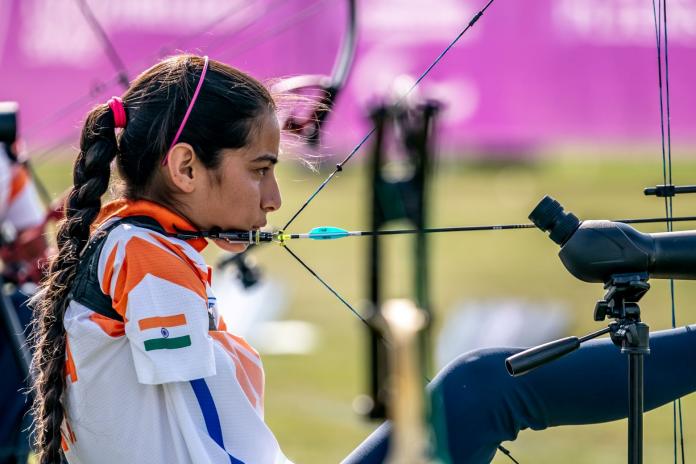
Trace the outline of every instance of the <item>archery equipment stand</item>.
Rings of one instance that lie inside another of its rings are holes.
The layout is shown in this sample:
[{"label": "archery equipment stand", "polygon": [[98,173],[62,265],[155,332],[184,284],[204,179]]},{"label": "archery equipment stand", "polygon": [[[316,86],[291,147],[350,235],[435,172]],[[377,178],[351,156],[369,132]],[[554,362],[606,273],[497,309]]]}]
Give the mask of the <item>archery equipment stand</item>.
[{"label": "archery equipment stand", "polygon": [[[392,221],[407,220],[419,231],[413,238],[413,250],[412,269],[415,305],[426,313],[426,322],[422,332],[423,347],[429,346],[429,327],[432,321],[428,295],[428,252],[425,233],[427,188],[432,152],[432,138],[434,121],[439,105],[433,101],[415,104],[403,102],[399,104],[385,104],[374,107],[370,113],[376,130],[372,152],[370,194],[371,230],[377,231]],[[386,415],[386,406],[389,402],[389,391],[387,387],[388,367],[388,351],[376,323],[369,328],[369,388],[366,415],[373,419],[383,419]],[[368,256],[369,322],[379,321],[383,300],[383,286],[384,264],[382,260],[381,236],[373,235],[370,240]],[[429,365],[425,349],[421,355],[424,366]],[[394,165],[399,166],[398,175],[394,175]]]},{"label": "archery equipment stand", "polygon": [[647,272],[637,274],[619,274],[611,276],[604,286],[606,292],[602,300],[595,304],[594,319],[599,322],[611,317],[615,320],[608,327],[583,337],[568,337],[525,350],[506,359],[506,368],[511,375],[518,376],[561,357],[579,348],[581,343],[605,334],[609,333],[612,340],[628,358],[628,464],[643,464],[643,432],[644,386],[643,370],[644,356],[650,353],[649,342],[649,326],[641,321],[638,302],[650,288]]}]

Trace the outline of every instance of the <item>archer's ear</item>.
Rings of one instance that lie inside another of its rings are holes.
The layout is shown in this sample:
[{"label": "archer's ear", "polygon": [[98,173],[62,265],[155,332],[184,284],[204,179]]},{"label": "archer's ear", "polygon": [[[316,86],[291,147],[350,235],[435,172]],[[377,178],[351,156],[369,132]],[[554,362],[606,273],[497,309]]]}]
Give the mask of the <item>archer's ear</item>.
[{"label": "archer's ear", "polygon": [[189,144],[183,143],[177,143],[171,150],[168,157],[167,164],[163,167],[166,174],[177,189],[184,193],[190,193],[194,191],[197,179],[201,174],[200,163],[193,148]]}]

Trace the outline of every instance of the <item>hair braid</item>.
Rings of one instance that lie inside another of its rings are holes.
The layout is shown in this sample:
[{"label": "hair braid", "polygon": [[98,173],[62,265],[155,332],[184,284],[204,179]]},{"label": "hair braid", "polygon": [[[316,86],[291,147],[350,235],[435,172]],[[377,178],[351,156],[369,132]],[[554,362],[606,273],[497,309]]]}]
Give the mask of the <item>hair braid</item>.
[{"label": "hair braid", "polygon": [[99,105],[88,116],[81,137],[80,152],[75,162],[73,172],[74,185],[66,200],[65,219],[59,226],[57,239],[58,253],[51,261],[48,275],[34,299],[35,313],[33,369],[34,379],[34,396],[35,438],[39,464],[55,464],[61,462],[61,427],[64,417],[64,411],[61,400],[65,382],[65,369],[66,338],[63,323],[63,318],[68,302],[68,295],[78,267],[81,252],[89,238],[91,226],[98,214],[101,206],[101,198],[108,188],[110,177],[110,164],[118,152],[113,117],[107,105]]}]

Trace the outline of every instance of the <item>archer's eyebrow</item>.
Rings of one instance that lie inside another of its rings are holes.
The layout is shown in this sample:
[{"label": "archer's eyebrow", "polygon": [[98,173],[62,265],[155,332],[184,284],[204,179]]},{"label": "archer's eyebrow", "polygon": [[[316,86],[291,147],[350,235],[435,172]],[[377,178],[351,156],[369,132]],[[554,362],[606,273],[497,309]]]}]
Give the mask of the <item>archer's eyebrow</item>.
[{"label": "archer's eyebrow", "polygon": [[278,161],[278,156],[274,154],[269,153],[265,154],[264,154],[257,157],[251,161],[252,163],[257,162],[262,162],[266,161],[271,163],[275,165]]}]

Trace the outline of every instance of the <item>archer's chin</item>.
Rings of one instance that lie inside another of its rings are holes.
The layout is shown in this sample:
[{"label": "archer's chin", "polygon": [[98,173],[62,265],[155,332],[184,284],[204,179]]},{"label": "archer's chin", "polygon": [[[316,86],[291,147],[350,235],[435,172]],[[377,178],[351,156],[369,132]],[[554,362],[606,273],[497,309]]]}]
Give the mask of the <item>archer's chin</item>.
[{"label": "archer's chin", "polygon": [[213,239],[212,241],[220,248],[225,251],[233,253],[240,253],[244,252],[247,248],[249,244],[243,243],[231,243],[227,241],[220,239]]}]

